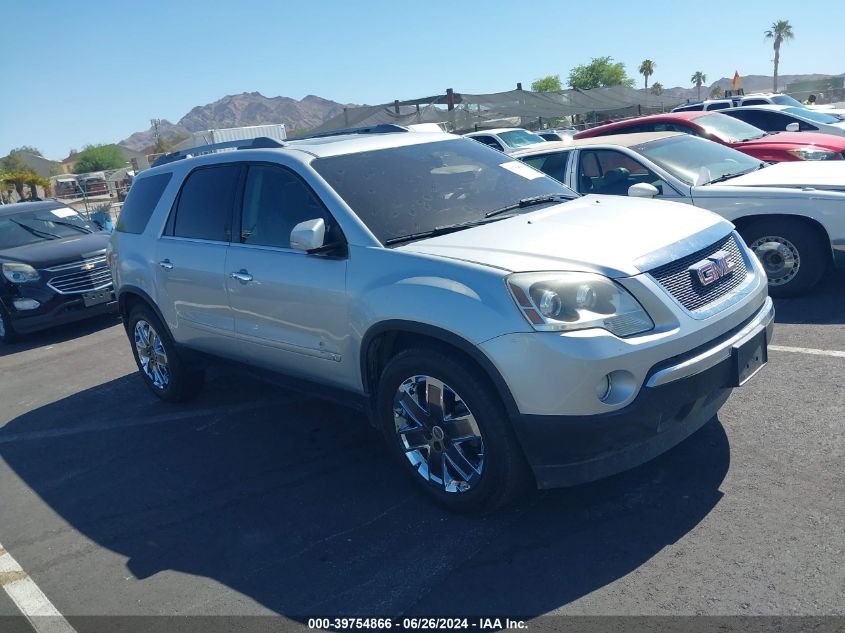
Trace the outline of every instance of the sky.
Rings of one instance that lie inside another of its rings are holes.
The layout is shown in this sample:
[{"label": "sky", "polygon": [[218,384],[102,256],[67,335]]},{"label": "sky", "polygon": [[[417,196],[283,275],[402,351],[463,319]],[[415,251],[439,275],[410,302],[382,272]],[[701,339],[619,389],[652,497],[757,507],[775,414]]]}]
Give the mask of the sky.
[{"label": "sky", "polygon": [[833,53],[841,40],[841,0],[817,0],[810,12],[792,0],[725,3],[682,0],[579,2],[515,0],[403,2],[399,1],[243,0],[228,2],[182,0],[102,1],[38,0],[11,3],[3,7],[3,33],[0,37],[0,70],[4,79],[0,95],[0,157],[21,144],[36,146],[47,158],[60,159],[87,144],[116,142],[150,126],[151,117],[177,121],[193,107],[210,103],[228,94],[257,91],[266,96],[302,97],[313,94],[344,103],[375,104],[445,93],[446,87],[464,93],[487,93],[513,89],[519,81],[527,89],[539,77],[557,74],[565,81],[570,69],[600,56],[612,56],[642,85],[637,68],[646,57],[657,62],[650,83],[689,87],[691,74],[701,69],[710,83],[724,76],[772,73],[773,50],[762,34],[774,20],[789,19],[796,37],[781,50],[780,74],[845,73],[845,58]]}]

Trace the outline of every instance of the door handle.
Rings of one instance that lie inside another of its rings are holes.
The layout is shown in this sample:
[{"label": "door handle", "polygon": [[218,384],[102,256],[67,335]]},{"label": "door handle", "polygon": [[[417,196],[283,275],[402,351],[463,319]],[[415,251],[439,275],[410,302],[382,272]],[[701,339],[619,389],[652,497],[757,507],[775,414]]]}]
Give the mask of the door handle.
[{"label": "door handle", "polygon": [[235,272],[230,273],[230,277],[239,281],[245,283],[249,282],[253,280],[253,277],[246,270],[242,269],[241,271]]},{"label": "door handle", "polygon": [[169,270],[173,269],[174,265],[168,260],[170,259],[166,259],[164,260],[159,262],[159,266],[165,270]]}]

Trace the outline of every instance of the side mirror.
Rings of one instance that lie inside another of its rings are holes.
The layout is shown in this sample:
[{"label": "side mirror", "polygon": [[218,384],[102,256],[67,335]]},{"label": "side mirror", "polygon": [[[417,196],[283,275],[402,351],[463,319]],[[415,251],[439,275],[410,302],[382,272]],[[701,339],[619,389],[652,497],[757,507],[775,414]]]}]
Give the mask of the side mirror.
[{"label": "side mirror", "polygon": [[798,132],[800,128],[800,127],[799,123],[795,122],[794,122],[787,124],[785,130],[789,132]]},{"label": "side mirror", "polygon": [[638,183],[629,187],[628,192],[628,196],[633,197],[648,198],[652,198],[660,194],[659,190],[651,184],[647,183]]},{"label": "side mirror", "polygon": [[299,222],[292,230],[290,236],[290,244],[291,248],[308,252],[321,247],[324,245],[325,231],[325,221],[321,218]]}]

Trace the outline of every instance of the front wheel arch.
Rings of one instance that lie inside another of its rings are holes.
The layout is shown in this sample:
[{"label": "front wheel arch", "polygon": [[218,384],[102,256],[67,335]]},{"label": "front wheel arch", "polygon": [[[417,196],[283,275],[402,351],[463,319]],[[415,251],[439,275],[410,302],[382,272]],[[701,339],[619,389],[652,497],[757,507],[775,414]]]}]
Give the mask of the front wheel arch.
[{"label": "front wheel arch", "polygon": [[490,382],[510,417],[518,415],[519,411],[514,398],[506,382],[494,365],[475,344],[452,332],[436,326],[417,322],[396,319],[377,323],[369,328],[362,339],[359,361],[363,388],[373,404],[381,372],[391,358],[403,350],[423,344],[427,344],[442,351],[457,354],[473,364]]}]

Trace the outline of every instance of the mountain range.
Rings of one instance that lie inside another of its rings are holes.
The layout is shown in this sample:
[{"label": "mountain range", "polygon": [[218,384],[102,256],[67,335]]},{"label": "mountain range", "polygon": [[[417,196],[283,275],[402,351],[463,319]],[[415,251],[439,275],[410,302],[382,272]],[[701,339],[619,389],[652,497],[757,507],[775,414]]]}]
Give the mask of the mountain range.
[{"label": "mountain range", "polygon": [[[284,97],[267,97],[257,92],[226,96],[215,102],[202,106],[196,106],[176,123],[165,120],[159,122],[159,132],[165,140],[185,137],[193,132],[215,129],[275,123],[284,123],[289,133],[293,130],[313,128],[342,112],[346,105],[314,95],[309,95],[300,100]],[[118,143],[123,146],[138,151],[148,148],[155,143],[155,129],[151,128],[135,133]]]}]

